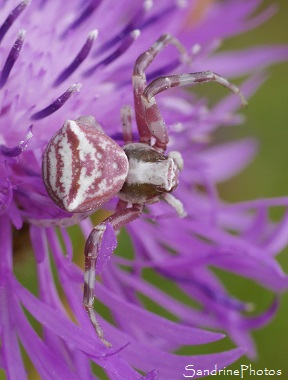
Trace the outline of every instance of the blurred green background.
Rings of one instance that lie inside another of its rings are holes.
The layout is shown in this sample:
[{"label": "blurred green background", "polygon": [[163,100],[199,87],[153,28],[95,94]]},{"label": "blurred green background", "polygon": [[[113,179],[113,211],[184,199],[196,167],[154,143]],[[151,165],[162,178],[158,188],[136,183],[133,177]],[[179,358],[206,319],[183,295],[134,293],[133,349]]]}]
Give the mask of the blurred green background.
[{"label": "blurred green background", "polygon": [[[226,140],[250,136],[257,138],[260,146],[259,154],[251,164],[239,175],[228,182],[219,186],[219,190],[223,199],[230,201],[253,199],[261,197],[276,197],[288,194],[287,168],[288,161],[288,62],[279,64],[268,69],[269,78],[249,101],[249,107],[242,112],[246,118],[245,123],[238,127],[224,130]],[[288,293],[282,296],[281,305],[276,317],[267,327],[253,333],[256,343],[259,358],[252,362],[245,357],[230,367],[238,369],[239,365],[252,363],[253,369],[267,369],[281,370],[283,379],[288,378]],[[279,11],[273,18],[255,30],[225,41],[221,49],[238,49],[258,45],[280,43],[288,43],[288,0],[283,0],[264,1],[260,9],[272,4],[278,5]],[[258,312],[267,308],[272,300],[272,294],[252,282],[218,271],[231,293],[239,298],[256,304]],[[15,231],[15,271],[17,276],[31,291],[35,292],[36,284],[35,267],[31,250],[26,250],[30,243],[27,239],[27,231]],[[206,346],[194,347],[180,351],[183,353],[198,354],[224,350],[233,347],[227,338],[220,342]],[[288,250],[279,254],[279,259],[284,269],[288,274]],[[28,357],[26,356],[29,379],[40,379],[32,368]],[[83,241],[74,240],[75,250],[81,252]],[[0,370],[0,380],[5,379],[5,375]],[[245,379],[255,379],[255,376],[245,375]],[[83,264],[83,258],[80,254],[79,263]],[[212,96],[217,96],[217,88]],[[224,378],[235,378],[226,375]],[[215,379],[215,375],[208,378]],[[201,88],[200,93],[206,90]],[[179,379],[183,377],[180,373]],[[278,217],[276,212],[274,217]]]}]

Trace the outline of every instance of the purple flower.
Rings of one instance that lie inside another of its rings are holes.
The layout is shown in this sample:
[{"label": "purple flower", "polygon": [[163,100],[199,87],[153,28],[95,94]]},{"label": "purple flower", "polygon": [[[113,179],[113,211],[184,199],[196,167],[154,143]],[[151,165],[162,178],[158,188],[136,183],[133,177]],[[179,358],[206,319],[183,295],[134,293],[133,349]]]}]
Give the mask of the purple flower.
[{"label": "purple flower", "polygon": [[[114,230],[108,227],[101,244],[97,268],[102,280],[96,283],[96,297],[110,310],[110,318],[98,318],[112,348],[105,347],[97,336],[82,305],[83,272],[73,261],[74,248],[67,227],[77,225],[79,235],[87,239],[94,225],[87,214],[68,213],[55,205],[46,192],[41,174],[42,155],[48,142],[67,120],[75,120],[82,115],[94,115],[106,133],[122,146],[120,109],[127,104],[133,105],[131,77],[135,59],[153,44],[160,34],[169,33],[179,39],[193,60],[190,64],[182,62],[177,51],[167,47],[147,72],[149,81],[163,74],[201,71],[211,69],[227,77],[248,76],[241,87],[246,97],[250,96],[262,82],[262,77],[252,75],[254,70],[288,58],[288,48],[284,46],[265,46],[238,52],[216,52],[219,41],[259,25],[274,13],[273,6],[253,16],[260,2],[255,0],[242,1],[213,2],[195,19],[198,1],[129,1],[96,0],[87,2],[73,0],[63,9],[62,1],[19,1],[1,2],[0,43],[1,70],[0,79],[1,96],[0,153],[0,328],[1,336],[0,365],[11,379],[28,379],[19,341],[42,379],[96,379],[91,369],[92,360],[112,379],[173,379],[181,377],[186,365],[193,362],[199,372],[230,365],[245,353],[252,356],[256,353],[250,335],[251,330],[262,326],[272,318],[277,308],[277,300],[261,315],[249,316],[251,305],[233,298],[210,267],[217,267],[253,280],[277,294],[288,288],[288,279],[274,258],[287,243],[287,210],[280,223],[272,223],[268,216],[269,208],[276,205],[287,206],[288,199],[260,200],[227,205],[218,198],[216,184],[236,174],[249,162],[256,152],[256,141],[246,140],[211,146],[210,137],[217,127],[240,124],[243,118],[236,114],[240,104],[235,94],[229,94],[208,110],[206,100],[181,89],[165,92],[157,98],[170,136],[168,151],[180,151],[185,163],[175,195],[184,205],[187,216],[181,220],[169,205],[162,202],[147,207],[140,218],[127,226],[133,249],[133,258],[123,254],[110,256],[116,244]],[[39,282],[36,296],[18,281],[13,270],[13,232],[28,227]],[[225,352],[193,356],[176,355],[181,346],[205,344],[224,338],[223,332],[230,336],[237,347]],[[196,301],[200,307],[192,308],[165,290],[165,284],[172,286],[187,299]],[[144,300],[150,300],[166,312],[170,319],[147,310]],[[30,323],[27,313],[40,323],[41,332],[37,333]],[[104,206],[113,213],[117,201],[117,196]],[[58,280],[66,301],[59,296]],[[223,22],[224,6],[227,22]]]}]

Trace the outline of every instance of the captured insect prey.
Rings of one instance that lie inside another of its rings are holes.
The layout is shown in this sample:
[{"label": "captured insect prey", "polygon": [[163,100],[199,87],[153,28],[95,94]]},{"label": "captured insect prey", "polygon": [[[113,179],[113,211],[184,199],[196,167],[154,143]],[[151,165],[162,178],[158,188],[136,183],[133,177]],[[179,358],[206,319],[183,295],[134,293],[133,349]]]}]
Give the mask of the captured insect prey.
[{"label": "captured insect prey", "polygon": [[160,37],[148,50],[140,55],[136,61],[133,73],[134,108],[139,137],[139,141],[132,141],[132,111],[129,105],[121,109],[124,143],[123,148],[105,134],[93,116],[82,116],[75,120],[67,120],[62,127],[49,142],[43,156],[43,178],[46,189],[53,201],[61,208],[72,213],[91,213],[115,196],[119,198],[115,213],[94,227],[87,240],[85,248],[85,271],[83,304],[100,339],[107,347],[111,345],[105,338],[93,308],[94,298],[96,261],[104,232],[109,222],[115,231],[125,226],[140,216],[145,206],[163,200],[170,204],[180,217],[185,217],[186,213],[181,202],[172,194],[179,184],[180,171],[183,167],[183,160],[180,152],[174,151],[165,154],[169,138],[166,126],[155,99],[157,94],[172,87],[192,85],[207,82],[215,82],[227,88],[240,97],[241,103],[245,106],[246,100],[238,88],[219,75],[209,71],[171,75],[157,78],[147,85],[145,71],[157,55],[169,44],[174,45],[184,60],[188,59],[184,48],[179,41],[168,33]]}]

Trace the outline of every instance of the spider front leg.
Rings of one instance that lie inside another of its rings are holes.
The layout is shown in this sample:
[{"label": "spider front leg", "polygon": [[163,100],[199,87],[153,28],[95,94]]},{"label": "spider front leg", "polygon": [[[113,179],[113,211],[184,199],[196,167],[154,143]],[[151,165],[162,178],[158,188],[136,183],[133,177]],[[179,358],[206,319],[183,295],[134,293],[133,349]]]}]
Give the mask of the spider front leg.
[{"label": "spider front leg", "polygon": [[[130,208],[126,208],[119,211],[112,215],[96,226],[93,229],[86,242],[85,249],[85,269],[84,282],[83,305],[89,316],[91,322],[99,338],[106,347],[111,347],[111,344],[104,338],[104,334],[93,308],[95,293],[95,283],[96,267],[99,250],[101,246],[103,236],[106,229],[107,223],[110,223],[115,231],[116,231],[125,226],[129,223],[138,218],[142,211],[142,205],[134,205]],[[122,201],[121,203],[122,207],[124,204]]]},{"label": "spider front leg", "polygon": [[175,75],[171,75],[157,78],[150,83],[145,89],[141,97],[143,108],[143,112],[144,118],[150,127],[151,133],[156,139],[155,145],[153,147],[159,151],[165,150],[168,140],[165,124],[154,96],[170,88],[180,86],[189,86],[209,82],[215,82],[229,89],[230,91],[239,96],[242,105],[246,107],[247,102],[244,96],[241,92],[238,87],[231,83],[223,77],[211,71],[205,71],[203,72],[190,73]]},{"label": "spider front leg", "polygon": [[244,96],[241,92],[238,87],[233,84],[223,77],[211,71],[203,71],[205,72],[185,73],[187,74],[171,75],[157,78],[150,83],[145,89],[142,96],[150,106],[146,106],[146,118],[153,118],[153,113],[156,114],[159,112],[154,96],[161,92],[173,87],[180,86],[190,86],[196,84],[211,82],[215,82],[229,89],[230,91],[239,96],[242,105],[246,107],[247,102]]},{"label": "spider front leg", "polygon": [[145,52],[139,56],[135,63],[133,76],[134,99],[136,120],[140,137],[140,142],[150,145],[152,135],[157,140],[156,147],[161,151],[165,150],[169,140],[165,124],[160,114],[160,112],[156,120],[147,120],[145,111],[147,107],[146,101],[142,96],[143,92],[147,85],[145,71],[158,54],[169,44],[174,45],[180,53],[183,61],[188,61],[188,57],[185,49],[178,40],[169,34],[164,34]]}]

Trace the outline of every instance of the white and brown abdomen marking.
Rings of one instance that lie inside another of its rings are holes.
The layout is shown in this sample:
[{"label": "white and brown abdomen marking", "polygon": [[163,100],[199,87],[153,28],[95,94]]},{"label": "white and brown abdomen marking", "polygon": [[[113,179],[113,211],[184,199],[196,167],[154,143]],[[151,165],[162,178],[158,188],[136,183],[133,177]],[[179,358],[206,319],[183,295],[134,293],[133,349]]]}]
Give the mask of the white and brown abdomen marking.
[{"label": "white and brown abdomen marking", "polygon": [[125,152],[113,140],[97,129],[96,125],[86,124],[71,120],[67,120],[61,128],[50,141],[44,153],[42,170],[45,186],[49,194],[58,206],[70,212],[85,212],[96,208],[111,199],[122,187],[125,181],[128,171],[128,161]]}]

